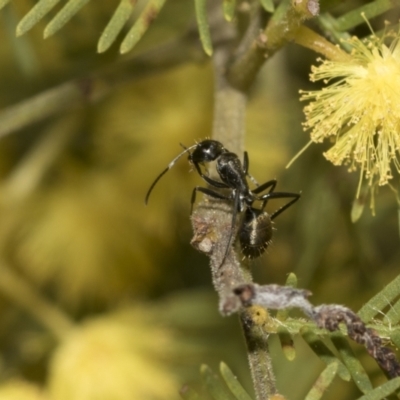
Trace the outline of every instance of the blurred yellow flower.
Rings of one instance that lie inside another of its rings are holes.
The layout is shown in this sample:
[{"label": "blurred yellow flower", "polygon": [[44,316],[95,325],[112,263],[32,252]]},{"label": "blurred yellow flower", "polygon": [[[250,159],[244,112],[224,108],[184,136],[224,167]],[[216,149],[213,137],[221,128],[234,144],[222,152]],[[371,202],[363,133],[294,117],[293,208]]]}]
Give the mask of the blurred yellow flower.
[{"label": "blurred yellow flower", "polygon": [[139,310],[133,310],[129,312],[91,320],[79,327],[66,338],[54,355],[50,365],[49,390],[52,400],[128,400],[137,399],[144,400],[171,399],[178,398],[178,392],[180,385],[173,371],[166,361],[170,347],[174,345],[174,341],[170,331],[165,328],[155,326],[147,321],[146,313]]},{"label": "blurred yellow flower", "polygon": [[[71,308],[86,304],[112,303],[133,293],[140,296],[153,291],[162,282],[164,274],[171,276],[167,268],[171,246],[178,231],[183,235],[190,234],[189,214],[191,189],[199,178],[196,174],[189,174],[190,165],[182,159],[169,178],[161,183],[146,209],[144,202],[145,194],[155,177],[181,149],[179,143],[192,144],[195,138],[209,131],[211,104],[210,70],[194,66],[183,66],[125,86],[108,98],[90,115],[92,145],[85,149],[85,158],[91,159],[85,164],[68,153],[62,156],[52,172],[57,178],[38,187],[37,193],[26,200],[24,207],[6,208],[0,219],[4,226],[4,213],[13,217],[11,239],[8,249],[16,263],[35,283],[46,286],[60,299]],[[187,221],[186,233],[179,224],[180,217]],[[186,90],[192,84],[192,91]]]},{"label": "blurred yellow flower", "polygon": [[[374,35],[364,41],[354,36],[345,42],[352,50],[348,58],[340,61],[325,60],[318,66],[312,68],[311,81],[322,80],[328,86],[316,91],[301,91],[301,100],[311,101],[304,109],[306,120],[304,127],[311,130],[311,142],[320,142],[329,137],[335,137],[335,144],[323,155],[335,165],[347,164],[350,171],[360,169],[360,184],[357,195],[358,196],[362,181],[366,179],[372,189],[376,184],[385,185],[393,176],[393,167],[400,173],[399,147],[400,147],[400,54],[399,35],[386,33],[382,39]],[[390,46],[383,43],[391,35],[392,39]]]},{"label": "blurred yellow flower", "polygon": [[44,394],[41,388],[34,384],[20,379],[13,379],[4,383],[0,387],[0,400],[45,400],[49,398]]}]

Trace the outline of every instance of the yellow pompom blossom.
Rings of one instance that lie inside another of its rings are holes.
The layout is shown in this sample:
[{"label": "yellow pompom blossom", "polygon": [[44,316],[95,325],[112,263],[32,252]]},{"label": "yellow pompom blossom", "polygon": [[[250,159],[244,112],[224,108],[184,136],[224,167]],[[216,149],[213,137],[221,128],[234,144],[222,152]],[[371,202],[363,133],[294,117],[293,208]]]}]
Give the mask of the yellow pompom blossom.
[{"label": "yellow pompom blossom", "polygon": [[371,187],[387,184],[393,176],[393,170],[400,172],[399,150],[400,146],[400,54],[399,35],[393,35],[390,46],[383,43],[391,35],[387,34],[381,39],[374,35],[365,41],[354,36],[345,42],[352,50],[349,56],[339,61],[325,60],[318,66],[312,68],[311,81],[323,80],[327,86],[317,91],[301,91],[301,100],[311,101],[304,109],[306,120],[304,127],[311,130],[311,141],[320,142],[329,137],[336,137],[335,144],[323,155],[335,165],[347,164],[350,170],[360,169],[360,181],[365,178]]},{"label": "yellow pompom blossom", "polygon": [[174,373],[166,361],[169,349],[174,345],[173,333],[165,328],[152,326],[144,311],[133,309],[111,315],[90,320],[78,327],[66,339],[55,352],[51,361],[48,384],[51,400],[150,400],[177,399],[180,385]]}]

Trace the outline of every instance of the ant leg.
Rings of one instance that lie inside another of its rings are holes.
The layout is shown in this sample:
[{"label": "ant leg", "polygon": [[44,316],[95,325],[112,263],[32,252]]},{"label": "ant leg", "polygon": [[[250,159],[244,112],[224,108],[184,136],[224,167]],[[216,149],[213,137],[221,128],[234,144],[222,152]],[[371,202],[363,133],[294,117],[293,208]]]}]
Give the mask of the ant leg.
[{"label": "ant leg", "polygon": [[247,151],[244,151],[243,164],[243,170],[246,175],[248,173],[249,163],[249,159]]},{"label": "ant leg", "polygon": [[229,237],[224,256],[219,267],[220,268],[221,268],[225,261],[231,246],[234,238],[235,228],[235,224],[240,202],[240,195],[239,191],[236,191],[234,201],[232,216],[231,228]]},{"label": "ant leg", "polygon": [[[263,196],[259,199],[265,201],[265,205],[269,199],[276,198],[291,198],[293,199],[270,215],[271,220],[272,220],[292,205],[297,201],[298,201],[301,196],[301,194],[293,193],[279,192],[275,192],[273,193],[268,193]],[[263,204],[263,209],[264,207],[264,202]]]},{"label": "ant leg", "polygon": [[206,175],[203,174],[198,163],[193,163],[197,172],[203,179],[205,181],[210,185],[217,188],[221,188],[225,189],[230,187],[229,186],[222,182],[214,180]]},{"label": "ant leg", "polygon": [[272,220],[292,205],[297,201],[299,200],[301,195],[299,194],[293,194],[293,199],[283,206],[271,214],[270,218]]},{"label": "ant leg", "polygon": [[225,196],[210,189],[202,187],[197,186],[193,189],[191,199],[191,210],[190,214],[192,214],[193,210],[193,206],[195,202],[196,198],[196,195],[198,191],[211,197],[222,200],[230,200],[230,197],[226,196]]},{"label": "ant leg", "polygon": [[263,184],[262,185],[257,187],[256,189],[252,190],[252,193],[257,194],[258,194],[269,188],[270,188],[268,194],[272,193],[274,191],[277,184],[277,180],[275,179],[268,181]]},{"label": "ant leg", "polygon": [[[273,193],[277,184],[277,180],[275,179],[268,181],[263,184],[252,191],[253,194],[257,194],[269,188],[270,188],[267,194],[269,195],[269,194]],[[263,209],[266,207],[268,200],[269,197],[266,197],[263,201],[261,209]]]},{"label": "ant leg", "polygon": [[257,188],[259,187],[259,183],[257,181],[251,174],[247,173],[246,174],[246,175],[253,183]]},{"label": "ant leg", "polygon": [[201,175],[204,180],[210,185],[214,187],[220,188],[222,189],[226,189],[230,188],[228,185],[223,182],[217,181],[205,175]]},{"label": "ant leg", "polygon": [[249,164],[249,159],[247,151],[244,152],[243,170],[243,171],[248,178],[258,187],[259,185],[255,178],[248,172]]}]

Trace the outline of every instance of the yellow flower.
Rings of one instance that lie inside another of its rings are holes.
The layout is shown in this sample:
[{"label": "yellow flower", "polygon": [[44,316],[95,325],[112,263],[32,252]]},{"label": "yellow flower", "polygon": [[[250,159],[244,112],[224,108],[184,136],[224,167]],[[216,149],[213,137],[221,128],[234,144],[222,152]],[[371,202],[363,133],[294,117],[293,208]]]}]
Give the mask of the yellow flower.
[{"label": "yellow flower", "polygon": [[65,340],[56,351],[50,363],[49,384],[50,396],[52,400],[150,400],[173,399],[178,398],[179,383],[166,359],[170,348],[174,345],[173,333],[167,329],[152,325],[145,310],[137,309],[128,309],[118,313],[90,320],[76,328]]},{"label": "yellow flower", "polygon": [[49,399],[42,389],[38,386],[32,383],[19,379],[14,378],[5,382],[0,385],[0,399],[3,400],[49,400]]},{"label": "yellow flower", "polygon": [[[393,169],[400,173],[399,151],[400,147],[400,54],[399,35],[386,34],[381,40],[375,35],[363,41],[355,36],[345,42],[352,50],[348,57],[340,61],[325,60],[318,66],[312,68],[311,81],[322,80],[328,86],[316,91],[301,91],[301,100],[311,101],[304,109],[306,120],[304,127],[311,130],[311,141],[321,142],[328,137],[335,137],[335,144],[323,155],[335,165],[347,164],[350,170],[360,169],[360,183],[364,178],[372,188],[377,184],[384,185],[393,177]],[[392,43],[388,47],[383,41],[393,35]]]}]

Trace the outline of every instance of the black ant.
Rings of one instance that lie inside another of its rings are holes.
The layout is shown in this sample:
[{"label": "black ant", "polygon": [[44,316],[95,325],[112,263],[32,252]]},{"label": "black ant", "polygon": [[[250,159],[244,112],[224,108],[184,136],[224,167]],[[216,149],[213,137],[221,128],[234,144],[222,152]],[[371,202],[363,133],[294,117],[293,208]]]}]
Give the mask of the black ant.
[{"label": "black ant", "polygon": [[[214,198],[225,200],[233,200],[233,207],[231,229],[225,254],[222,260],[221,265],[223,264],[233,241],[237,214],[244,211],[244,216],[238,231],[240,241],[242,250],[244,256],[250,258],[255,258],[261,256],[268,246],[271,240],[272,234],[272,220],[288,208],[300,198],[300,194],[283,192],[274,192],[277,182],[276,180],[269,181],[250,191],[246,177],[248,174],[248,167],[249,163],[247,153],[245,152],[244,162],[243,167],[238,156],[234,153],[226,151],[217,158],[217,171],[222,182],[214,181],[219,185],[215,185],[208,180],[206,180],[210,185],[219,188],[232,189],[230,195],[225,195],[208,188],[198,187],[194,188],[191,201],[192,207],[195,201],[197,190]],[[275,198],[291,198],[293,199],[270,215],[264,211],[267,204],[268,200]],[[253,205],[257,201],[263,202],[260,209],[254,208]],[[258,195],[268,189],[269,188],[268,192],[262,195]]]},{"label": "black ant", "polygon": [[[146,205],[153,189],[162,176],[173,166],[182,155],[189,153],[189,161],[204,180],[212,187],[220,189],[232,189],[228,196],[211,189],[197,186],[193,190],[191,200],[191,210],[198,191],[211,197],[222,200],[233,200],[233,206],[231,230],[226,249],[221,265],[225,260],[233,240],[237,214],[245,211],[244,217],[239,230],[239,235],[243,253],[246,257],[253,258],[260,256],[268,246],[272,235],[272,220],[299,199],[300,194],[280,192],[273,192],[277,183],[276,179],[269,181],[257,187],[253,190],[250,190],[246,177],[251,177],[248,172],[249,161],[247,152],[245,152],[243,166],[237,154],[228,151],[220,142],[213,140],[205,140],[186,149],[171,161],[165,170],[157,177],[148,190],[145,200]],[[291,201],[269,216],[264,210],[268,201],[273,198],[294,198]],[[216,160],[216,168],[221,181],[214,180],[201,172],[200,164]],[[257,209],[252,206],[257,201],[263,202],[261,208]],[[258,195],[268,189],[266,194]]]}]

